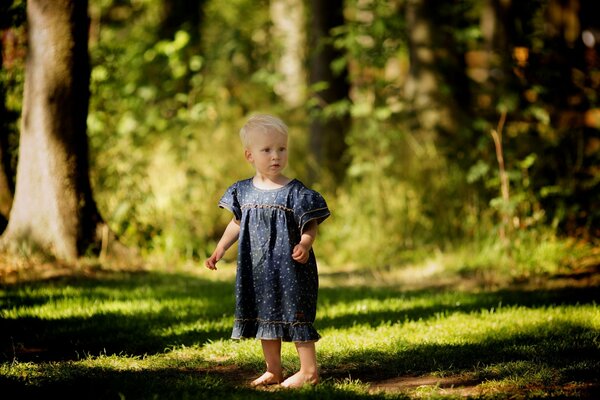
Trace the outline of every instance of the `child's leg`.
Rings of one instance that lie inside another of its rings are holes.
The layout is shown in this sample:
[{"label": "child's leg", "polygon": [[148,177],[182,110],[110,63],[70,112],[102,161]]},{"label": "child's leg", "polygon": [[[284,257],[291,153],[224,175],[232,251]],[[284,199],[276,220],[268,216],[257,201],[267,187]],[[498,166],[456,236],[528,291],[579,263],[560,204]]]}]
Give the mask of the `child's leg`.
[{"label": "child's leg", "polygon": [[275,384],[277,384],[283,381],[283,375],[281,363],[281,340],[261,340],[262,347],[267,368],[267,370],[263,375],[256,379],[250,384],[253,386]]},{"label": "child's leg", "polygon": [[300,371],[287,379],[282,384],[283,387],[293,388],[302,387],[305,383],[312,384],[317,384],[319,380],[317,366],[315,342],[295,342],[300,361]]}]

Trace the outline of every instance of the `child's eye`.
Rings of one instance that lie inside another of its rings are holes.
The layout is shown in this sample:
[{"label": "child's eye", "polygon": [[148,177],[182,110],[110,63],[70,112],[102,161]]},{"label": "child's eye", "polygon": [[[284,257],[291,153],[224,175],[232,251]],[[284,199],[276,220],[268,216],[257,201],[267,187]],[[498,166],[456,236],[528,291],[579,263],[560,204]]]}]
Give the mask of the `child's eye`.
[{"label": "child's eye", "polygon": [[261,150],[264,152],[268,152],[271,150],[269,148],[265,148]]},{"label": "child's eye", "polygon": [[278,150],[280,151],[284,151],[287,149],[284,147],[282,147]]}]

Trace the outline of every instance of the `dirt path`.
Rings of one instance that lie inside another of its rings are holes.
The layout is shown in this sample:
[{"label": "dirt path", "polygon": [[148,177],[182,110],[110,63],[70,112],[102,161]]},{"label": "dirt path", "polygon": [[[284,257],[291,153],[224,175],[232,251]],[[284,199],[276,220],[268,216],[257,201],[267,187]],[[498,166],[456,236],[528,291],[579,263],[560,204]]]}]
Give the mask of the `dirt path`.
[{"label": "dirt path", "polygon": [[553,394],[561,398],[574,398],[595,400],[600,398],[600,385],[592,383],[569,383],[562,386],[550,387],[527,387],[523,393],[523,388],[503,386],[501,391],[497,386],[493,391],[481,381],[467,375],[459,375],[444,377],[429,375],[412,377],[400,377],[377,381],[367,382],[371,393],[399,393],[418,398],[429,395],[442,395],[466,397],[485,395],[490,396],[502,394],[507,394],[514,399],[533,393],[538,389],[551,397],[555,397]]},{"label": "dirt path", "polygon": [[429,375],[424,376],[410,377],[400,377],[379,381],[369,382],[370,392],[374,393],[379,392],[411,394],[420,391],[433,391],[443,395],[456,395],[468,397],[483,394],[480,386],[481,382],[466,376],[462,376],[438,377]]}]

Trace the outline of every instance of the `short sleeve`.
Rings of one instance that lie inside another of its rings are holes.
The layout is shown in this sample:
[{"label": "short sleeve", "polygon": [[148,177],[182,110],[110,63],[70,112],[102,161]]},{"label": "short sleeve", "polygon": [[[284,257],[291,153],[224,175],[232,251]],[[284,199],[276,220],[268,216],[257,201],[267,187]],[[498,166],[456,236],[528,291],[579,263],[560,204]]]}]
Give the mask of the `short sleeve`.
[{"label": "short sleeve", "polygon": [[221,208],[227,209],[233,213],[236,220],[241,220],[241,209],[240,204],[238,199],[237,186],[237,182],[227,189],[221,198],[218,204]]},{"label": "short sleeve", "polygon": [[297,222],[301,232],[303,231],[305,226],[309,221],[316,220],[319,225],[323,221],[330,216],[330,212],[324,198],[319,193],[312,190],[306,189],[300,193],[295,207],[294,208],[294,215],[296,222]]}]

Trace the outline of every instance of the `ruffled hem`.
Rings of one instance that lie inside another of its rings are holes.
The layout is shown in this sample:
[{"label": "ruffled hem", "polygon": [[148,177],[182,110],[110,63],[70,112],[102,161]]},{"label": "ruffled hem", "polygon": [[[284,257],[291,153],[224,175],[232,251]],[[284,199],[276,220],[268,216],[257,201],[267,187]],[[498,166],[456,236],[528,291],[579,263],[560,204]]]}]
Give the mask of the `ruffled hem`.
[{"label": "ruffled hem", "polygon": [[235,320],[232,335],[232,339],[239,339],[254,338],[264,340],[276,340],[280,339],[285,342],[310,342],[319,340],[320,336],[311,323],[303,322],[271,322],[256,320]]}]

